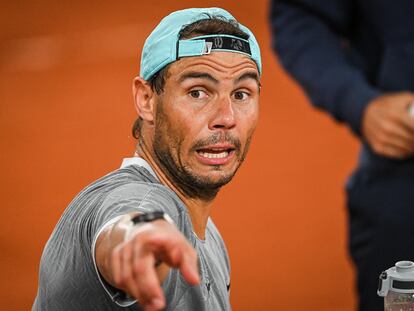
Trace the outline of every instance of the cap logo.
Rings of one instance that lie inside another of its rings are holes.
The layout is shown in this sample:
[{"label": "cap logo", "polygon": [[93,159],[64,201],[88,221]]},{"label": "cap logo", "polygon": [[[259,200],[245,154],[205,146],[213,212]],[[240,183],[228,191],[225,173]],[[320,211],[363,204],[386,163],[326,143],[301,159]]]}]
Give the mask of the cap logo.
[{"label": "cap logo", "polygon": [[210,36],[194,38],[197,40],[203,39],[206,42],[212,42],[212,50],[216,50],[231,51],[248,54],[251,57],[251,51],[249,41],[234,36],[218,35],[216,36]]},{"label": "cap logo", "polygon": [[214,48],[220,49],[220,47],[221,49],[223,45],[223,41],[222,37],[215,37],[213,43],[214,41]]},{"label": "cap logo", "polygon": [[232,39],[231,44],[232,48],[235,50],[239,51],[243,50],[243,45],[241,41],[236,39]]},{"label": "cap logo", "polygon": [[207,35],[193,38],[188,40],[179,40],[177,43],[177,59],[182,57],[202,55],[210,54],[213,51],[229,51],[241,53],[249,55],[250,57],[252,56],[249,41],[235,36],[227,35]]},{"label": "cap logo", "polygon": [[213,44],[212,42],[205,42],[205,44],[203,54],[210,54],[211,52],[211,51]]}]

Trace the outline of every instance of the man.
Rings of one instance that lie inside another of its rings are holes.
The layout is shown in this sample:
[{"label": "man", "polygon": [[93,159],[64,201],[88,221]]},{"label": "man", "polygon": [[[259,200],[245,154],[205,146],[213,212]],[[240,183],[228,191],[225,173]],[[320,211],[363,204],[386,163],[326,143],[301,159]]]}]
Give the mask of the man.
[{"label": "man", "polygon": [[257,122],[261,68],[260,49],[250,30],[240,24],[226,11],[218,8],[179,10],[164,18],[147,39],[142,52],[140,75],[134,81],[134,100],[139,117],[132,131],[139,141],[135,157],[124,160],[122,167],[91,184],[78,195],[64,212],[45,248],[41,261],[39,287],[33,310],[161,310],[230,310],[229,294],[230,282],[229,260],[223,241],[209,216],[212,202],[221,187],[230,181],[245,157]]},{"label": "man", "polygon": [[274,42],[273,46],[286,70],[301,84],[315,105],[327,111],[336,119],[347,123],[363,144],[358,166],[347,186],[350,233],[349,243],[351,255],[358,272],[359,309],[368,311],[383,310],[383,300],[375,295],[380,272],[394,265],[397,260],[414,259],[414,190],[414,119],[409,112],[409,107],[414,101],[414,18],[414,5],[412,0],[402,0],[397,3],[384,0],[342,0],[324,1],[312,0],[276,1],[272,2],[271,19]]}]

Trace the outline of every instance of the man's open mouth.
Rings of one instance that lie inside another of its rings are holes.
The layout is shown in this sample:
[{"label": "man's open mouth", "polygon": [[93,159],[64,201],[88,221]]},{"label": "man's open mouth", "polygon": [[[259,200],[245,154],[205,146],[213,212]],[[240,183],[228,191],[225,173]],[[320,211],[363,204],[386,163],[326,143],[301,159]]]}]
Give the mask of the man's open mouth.
[{"label": "man's open mouth", "polygon": [[220,159],[228,157],[230,154],[234,152],[235,148],[231,147],[227,148],[205,148],[197,150],[197,152],[201,157],[211,159]]}]

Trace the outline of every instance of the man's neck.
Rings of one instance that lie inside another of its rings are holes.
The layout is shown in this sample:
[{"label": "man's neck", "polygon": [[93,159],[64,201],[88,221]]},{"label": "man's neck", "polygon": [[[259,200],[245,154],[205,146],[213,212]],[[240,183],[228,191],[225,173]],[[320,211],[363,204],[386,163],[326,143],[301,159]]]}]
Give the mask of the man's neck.
[{"label": "man's neck", "polygon": [[212,201],[208,201],[196,198],[190,198],[186,196],[184,192],[172,182],[159,166],[152,156],[145,147],[140,146],[137,151],[135,155],[140,157],[147,161],[152,168],[156,174],[161,183],[169,188],[176,193],[185,205],[189,213],[192,223],[194,232],[199,239],[205,239],[205,232],[212,205]]}]

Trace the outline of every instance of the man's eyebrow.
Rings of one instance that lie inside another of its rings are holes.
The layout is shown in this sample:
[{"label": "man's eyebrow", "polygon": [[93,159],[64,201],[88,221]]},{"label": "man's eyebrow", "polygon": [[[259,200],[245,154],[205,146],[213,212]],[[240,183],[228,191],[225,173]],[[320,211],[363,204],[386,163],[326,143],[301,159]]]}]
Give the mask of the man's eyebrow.
[{"label": "man's eyebrow", "polygon": [[215,84],[218,84],[219,82],[218,80],[209,74],[204,72],[190,72],[183,74],[179,79],[179,81],[180,83],[186,80],[187,79],[197,78],[200,79],[205,79],[209,80]]},{"label": "man's eyebrow", "polygon": [[252,79],[256,81],[260,89],[261,83],[260,85],[260,80],[258,74],[255,72],[246,72],[236,79],[235,78],[235,83],[238,83],[244,80],[248,79]]}]

